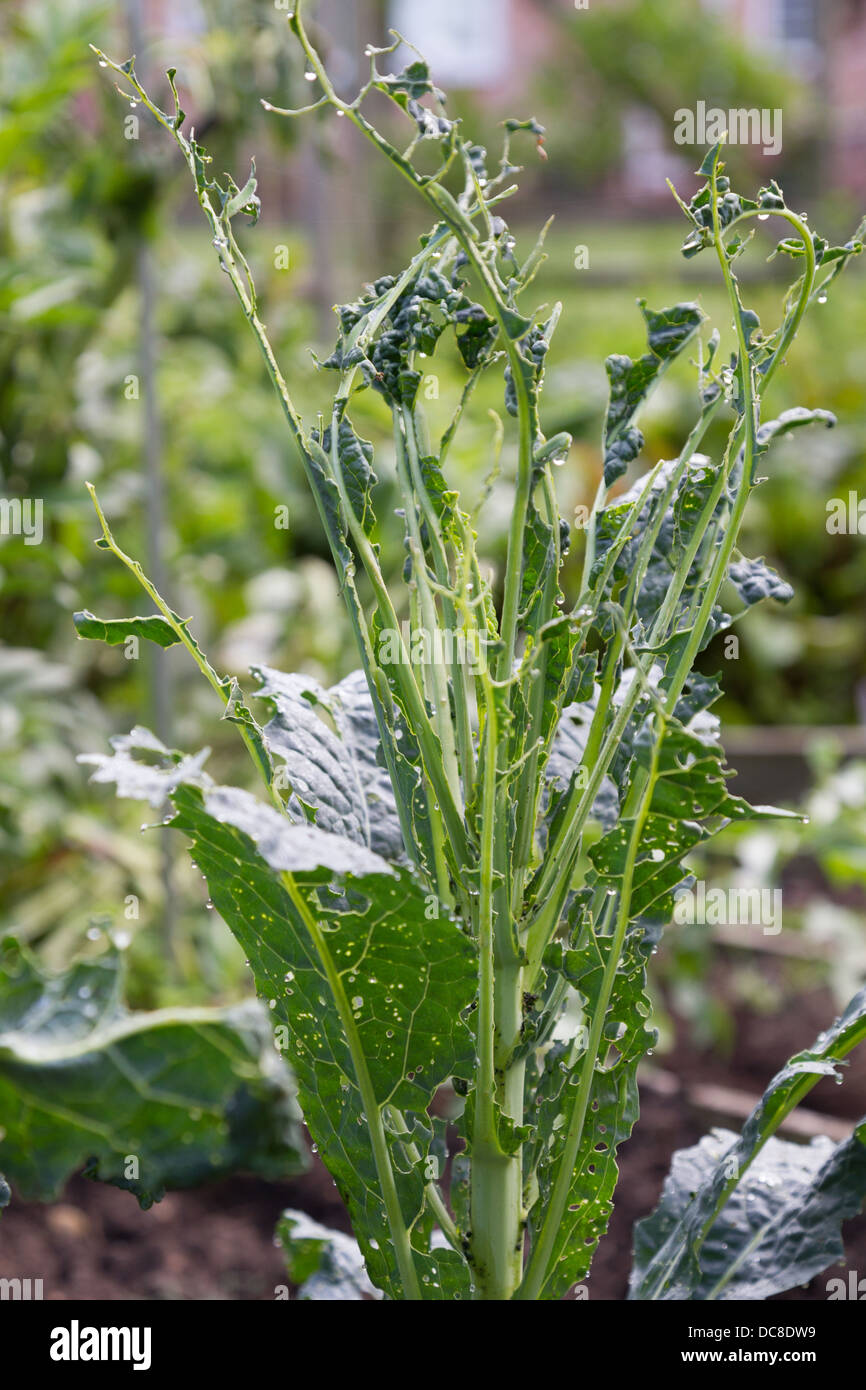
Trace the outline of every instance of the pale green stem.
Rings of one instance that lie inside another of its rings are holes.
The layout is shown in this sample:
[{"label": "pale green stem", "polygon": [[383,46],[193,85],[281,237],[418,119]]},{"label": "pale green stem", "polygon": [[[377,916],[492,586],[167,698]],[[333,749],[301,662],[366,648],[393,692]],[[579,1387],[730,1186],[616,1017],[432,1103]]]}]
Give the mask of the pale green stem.
[{"label": "pale green stem", "polygon": [[495,897],[495,845],[498,731],[495,693],[489,678],[485,676],[486,698],[485,754],[482,771],[482,834],[478,920],[479,986],[477,1017],[477,1060],[471,1171],[471,1255],[476,1284],[476,1298],[496,1301],[509,1300],[520,1278],[521,1182],[519,1155],[504,1154],[498,1137],[496,1111],[497,1077],[495,1055],[496,1027],[496,991],[503,983],[497,979],[494,913]]}]

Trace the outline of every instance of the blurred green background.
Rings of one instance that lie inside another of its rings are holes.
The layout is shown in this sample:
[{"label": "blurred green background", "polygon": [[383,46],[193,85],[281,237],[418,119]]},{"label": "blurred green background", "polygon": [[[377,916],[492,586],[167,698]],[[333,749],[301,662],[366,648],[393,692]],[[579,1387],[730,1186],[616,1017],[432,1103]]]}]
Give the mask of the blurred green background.
[{"label": "blurred green background", "polygon": [[[176,150],[118,96],[87,47],[92,41],[121,59],[136,49],[139,72],[159,90],[163,68],[177,66],[184,106],[217,165],[241,178],[256,153],[264,216],[243,236],[271,335],[294,394],[308,412],[328,396],[309,349],[328,350],[333,303],[401,264],[425,226],[391,176],[335,121],[282,122],[261,112],[258,97],[297,106],[310,97],[279,0],[197,0],[180,11],[159,1],[6,0],[0,25],[0,496],[44,501],[43,543],[0,537],[0,929],[36,945],[51,966],[104,946],[107,933],[129,950],[134,1004],[228,997],[243,989],[242,963],[178,845],[139,828],[141,812],[90,787],[76,757],[141,721],[184,750],[211,744],[214,775],[244,780],[247,774],[207,689],[173,652],[140,656],[75,641],[70,614],[79,607],[118,617],[145,606],[131,578],[92,544],[97,531],[83,481],[94,480],[121,545],[144,562],[220,668],[243,674],[253,660],[334,680],[356,665],[350,635],[315,514],[254,343],[218,268]],[[534,114],[548,130],[544,160],[527,143],[525,175],[508,219],[527,251],[550,211],[556,213],[537,297],[565,304],[548,367],[545,430],[574,432],[573,452],[557,478],[565,511],[590,502],[598,481],[607,353],[643,350],[639,295],[654,307],[696,297],[726,336],[731,328],[712,264],[680,258],[684,225],[664,185],[667,175],[688,195],[700,153],[674,144],[675,110],[696,104],[779,108],[785,116],[782,154],[732,149],[734,180],[749,193],[776,176],[825,237],[845,242],[866,209],[866,136],[855,60],[866,63],[865,6],[851,3],[702,4],[697,0],[592,0],[586,9],[553,0],[473,0],[473,6],[324,0],[314,9],[331,41],[329,65],[345,91],[359,81],[359,54],[394,22],[431,53],[435,73],[476,138],[495,151],[502,116]],[[726,661],[720,644],[705,655],[706,670],[724,669],[726,740],[746,779],[759,768],[760,798],[824,794],[824,838],[789,830],[764,852],[762,873],[810,858],[801,919],[815,901],[862,912],[866,864],[866,765],[850,758],[866,745],[866,536],[827,533],[827,498],[866,493],[866,281],[856,264],[826,307],[810,317],[767,404],[773,414],[796,404],[835,411],[837,430],[800,432],[774,450],[745,528],[744,550],[764,554],[796,587],[791,605],[753,610],[739,628],[739,658]],[[647,462],[677,453],[691,420],[694,374],[685,363],[666,380],[643,419]],[[491,381],[452,460],[469,498],[479,494],[492,457],[493,428],[486,409],[501,408],[501,385]],[[668,956],[676,1005],[719,1041],[726,1023],[708,1012],[701,948],[684,941]],[[750,301],[766,324],[775,321],[783,287],[766,239],[743,270]],[[493,564],[503,560],[512,461],[506,448],[502,478],[485,509],[483,546]],[[357,412],[377,448],[386,488],[389,426],[374,398]],[[743,838],[732,837],[715,852],[711,871],[723,877],[743,864]],[[437,361],[443,412],[461,374],[446,357]],[[395,533],[385,559],[396,573],[402,559]],[[863,976],[862,947],[849,970]]]}]

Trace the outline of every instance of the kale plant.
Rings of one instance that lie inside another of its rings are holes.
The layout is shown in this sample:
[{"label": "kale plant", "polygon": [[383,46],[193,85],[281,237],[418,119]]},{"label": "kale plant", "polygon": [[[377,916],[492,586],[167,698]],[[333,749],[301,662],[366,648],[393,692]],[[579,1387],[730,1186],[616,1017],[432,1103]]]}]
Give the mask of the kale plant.
[{"label": "kale plant", "polygon": [[[136,574],[157,614],[113,621],[77,614],[79,634],[116,643],[131,633],[188,650],[246,745],[266,795],[213,784],[199,756],[180,755],[137,729],[100,762],[95,777],[167,811],[207,880],[211,899],[240,942],[295,1071],[305,1123],[347,1206],[358,1248],[293,1215],[280,1228],[291,1269],[337,1296],[360,1297],[371,1285],[388,1299],[563,1300],[586,1276],[613,1209],[617,1152],[638,1117],[637,1069],[655,1042],[645,984],[647,960],[671,912],[689,851],[727,823],[783,815],[732,795],[712,710],[720,685],[695,667],[709,640],[755,602],[791,596],[780,576],[736,548],[743,516],[774,439],[806,424],[833,425],[827,412],[799,409],[765,419],[764,401],[803,320],[862,244],[830,247],[771,183],[751,199],[732,190],[718,145],[703,160],[701,190],[681,208],[689,227],[683,253],[716,257],[735,325],[736,347],[728,359],[695,302],[653,310],[643,303],[646,353],[607,359],[610,395],[602,433],[604,473],[586,530],[578,592],[560,587],[570,528],[558,509],[553,468],[569,454],[568,434],[544,435],[541,405],[545,362],[561,310],[527,308],[525,296],[544,260],[543,238],[522,258],[502,212],[514,189],[516,141],[544,137],[535,120],[507,120],[498,165],[464,135],[420,55],[393,73],[388,49],[369,49],[370,77],[354,99],[340,97],[305,27],[300,0],[289,22],[319,94],[302,112],[265,108],[287,118],[329,107],[381,153],[429,215],[432,224],[406,269],[380,277],[338,312],[338,342],[322,368],[334,385],[328,413],[310,425],[300,417],[268,338],[236,222],[258,218],[255,168],[243,185],[217,177],[186,123],[171,70],[172,111],[159,109],[128,63],[99,59],[172,136],[188,166],[220,265],[259,344],[321,517],[356,640],[361,669],[329,690],[307,676],[255,670],[268,722],[257,721],[237,680],[216,673],[190,631],[117,542],[91,488],[103,534],[97,542]],[[772,1138],[788,1111],[866,1035],[866,991],[840,1021],[776,1077],[740,1137],[719,1133],[677,1159],[658,1212],[638,1229],[634,1298],[764,1297],[807,1276],[833,1259],[840,1224],[866,1190],[864,1126],[845,1145],[803,1149]],[[502,592],[478,559],[476,524],[456,488],[461,424],[481,377],[499,376],[517,463]],[[624,494],[611,491],[643,451],[637,416],[670,365],[687,353],[696,359],[694,422],[677,458],[656,462]],[[356,433],[352,409],[360,391],[378,392],[391,412],[406,565],[397,585],[383,575],[373,447]],[[759,219],[782,224],[776,254],[792,268],[779,326],[767,330],[743,301],[737,269]],[[424,362],[450,337],[465,367],[465,387],[443,438],[431,439],[420,394]],[[369,94],[387,98],[410,133],[401,152],[366,115]],[[699,451],[712,422],[726,421],[728,443],[715,459]],[[451,1136],[434,1100],[447,1085],[458,1099]]]}]

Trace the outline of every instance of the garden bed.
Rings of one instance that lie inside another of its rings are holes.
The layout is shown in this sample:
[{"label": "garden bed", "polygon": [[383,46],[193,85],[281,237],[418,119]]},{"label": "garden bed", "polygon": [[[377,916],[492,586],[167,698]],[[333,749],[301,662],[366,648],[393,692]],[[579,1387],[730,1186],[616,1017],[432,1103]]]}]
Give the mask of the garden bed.
[{"label": "garden bed", "polygon": [[[274,1222],[285,1206],[299,1207],[326,1225],[348,1230],[345,1210],[323,1165],[314,1157],[312,1170],[297,1180],[280,1184],[243,1177],[192,1191],[170,1193],[150,1211],[141,1211],[129,1194],[75,1177],[54,1207],[13,1202],[0,1223],[0,1277],[42,1277],[45,1299],[118,1300],[130,1299],[269,1300],[285,1282],[285,1264],[273,1241]],[[769,1017],[736,1010],[736,1039],[731,1057],[696,1051],[684,1027],[679,1027],[676,1083],[672,1086],[662,1057],[642,1088],[640,1125],[620,1153],[621,1175],[609,1236],[599,1247],[589,1283],[590,1297],[620,1301],[626,1294],[633,1224],[654,1208],[674,1150],[696,1143],[713,1123],[740,1128],[741,1119],[708,1112],[695,1103],[695,1091],[715,1085],[757,1098],[775,1068],[827,1024],[835,1009],[827,991],[799,995],[796,1008]],[[866,1074],[853,1069],[842,1088],[826,1080],[809,1097],[809,1111],[852,1120],[866,1111]],[[866,1271],[866,1216],[860,1216],[844,1228],[849,1268]],[[828,1280],[848,1273],[835,1267],[814,1278],[806,1289],[795,1288],[780,1297],[795,1300],[825,1300]],[[720,968],[714,985],[724,993],[727,981]]]}]

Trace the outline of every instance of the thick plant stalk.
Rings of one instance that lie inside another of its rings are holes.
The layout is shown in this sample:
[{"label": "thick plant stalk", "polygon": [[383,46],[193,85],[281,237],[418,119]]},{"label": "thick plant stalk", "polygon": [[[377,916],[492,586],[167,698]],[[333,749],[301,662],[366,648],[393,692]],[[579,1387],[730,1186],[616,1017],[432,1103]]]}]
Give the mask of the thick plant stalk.
[{"label": "thick plant stalk", "polygon": [[503,1097],[502,1070],[497,1066],[496,1038],[504,1023],[503,1015],[519,993],[519,965],[513,962],[507,975],[497,949],[496,893],[494,884],[498,731],[495,690],[488,676],[485,683],[487,692],[483,776],[483,824],[478,933],[479,953],[478,1062],[472,1153],[471,1192],[472,1248],[477,1297],[487,1300],[509,1300],[520,1282],[522,1261],[521,1193],[522,1189],[520,1150],[509,1153],[503,1149],[496,1119],[496,1098],[517,1107],[522,1119],[523,1087],[511,1080],[511,1092]]}]

